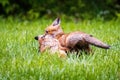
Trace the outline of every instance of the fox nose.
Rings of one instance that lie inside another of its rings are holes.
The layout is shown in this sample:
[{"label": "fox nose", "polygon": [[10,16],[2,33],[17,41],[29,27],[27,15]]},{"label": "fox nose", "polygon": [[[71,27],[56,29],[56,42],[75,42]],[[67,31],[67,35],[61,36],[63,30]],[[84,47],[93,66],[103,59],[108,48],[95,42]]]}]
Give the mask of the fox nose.
[{"label": "fox nose", "polygon": [[37,36],[33,38],[36,40],[38,40],[38,36]]}]

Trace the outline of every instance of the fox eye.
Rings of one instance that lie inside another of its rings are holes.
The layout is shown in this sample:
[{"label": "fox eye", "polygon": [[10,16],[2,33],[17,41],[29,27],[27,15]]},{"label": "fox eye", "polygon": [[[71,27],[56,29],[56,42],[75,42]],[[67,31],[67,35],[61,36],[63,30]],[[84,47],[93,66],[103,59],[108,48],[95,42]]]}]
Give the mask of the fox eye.
[{"label": "fox eye", "polygon": [[48,33],[50,31],[47,30],[44,32]]}]

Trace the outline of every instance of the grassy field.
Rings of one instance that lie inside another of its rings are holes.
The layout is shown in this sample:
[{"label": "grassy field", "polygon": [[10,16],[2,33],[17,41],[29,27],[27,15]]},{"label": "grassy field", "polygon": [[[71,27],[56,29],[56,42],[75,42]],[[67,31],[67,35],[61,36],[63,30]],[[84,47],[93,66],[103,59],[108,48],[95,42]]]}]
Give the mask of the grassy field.
[{"label": "grassy field", "polygon": [[73,22],[75,21],[70,21],[62,19],[61,25],[63,29],[66,33],[78,30],[94,35],[94,36],[108,44],[111,45],[111,49],[107,50],[103,50],[103,49],[92,46],[94,53],[93,55],[86,55],[84,54],[79,57],[77,57],[73,54],[67,55],[69,56],[65,59],[61,59],[56,55],[50,55],[46,52],[43,54],[38,53],[38,42],[34,40],[34,37],[40,34],[43,34],[44,32],[45,27],[51,23],[53,19],[47,20],[43,19],[30,21],[24,21],[13,19],[1,19],[0,22],[0,74],[0,80],[120,80],[120,19],[108,21],[97,20],[99,19],[89,21],[89,20],[84,21],[80,21],[77,23]]}]

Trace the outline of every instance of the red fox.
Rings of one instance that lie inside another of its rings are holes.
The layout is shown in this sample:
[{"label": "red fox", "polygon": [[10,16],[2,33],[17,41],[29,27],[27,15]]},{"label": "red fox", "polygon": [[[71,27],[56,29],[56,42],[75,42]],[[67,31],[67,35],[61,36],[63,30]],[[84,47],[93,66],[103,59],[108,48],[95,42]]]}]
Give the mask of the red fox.
[{"label": "red fox", "polygon": [[36,35],[35,39],[38,40],[39,44],[39,51],[43,52],[48,49],[49,53],[53,54],[57,52],[59,53],[59,57],[66,57],[67,56],[66,52],[68,49],[60,46],[60,44],[58,40],[54,38],[50,35],[45,35],[47,36],[41,35],[37,36]]},{"label": "red fox", "polygon": [[69,33],[65,34],[67,33],[64,33],[60,25],[60,18],[56,18],[58,19],[55,19],[51,25],[47,27],[45,31],[45,35],[51,35],[59,41],[61,46],[64,47],[68,48],[71,52],[72,50],[79,51],[91,52],[90,45],[92,45],[105,49],[109,49],[110,47],[110,46],[104,43],[91,35],[88,34],[83,32],[78,31]]}]

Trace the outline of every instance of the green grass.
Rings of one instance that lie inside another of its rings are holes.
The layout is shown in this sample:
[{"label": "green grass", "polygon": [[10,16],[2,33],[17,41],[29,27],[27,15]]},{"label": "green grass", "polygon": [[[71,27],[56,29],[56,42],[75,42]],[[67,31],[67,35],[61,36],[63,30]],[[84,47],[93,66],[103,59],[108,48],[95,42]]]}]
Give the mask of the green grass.
[{"label": "green grass", "polygon": [[84,54],[79,57],[76,57],[76,56],[72,54],[67,57],[69,58],[63,59],[60,58],[56,55],[50,55],[46,52],[43,54],[38,53],[38,45],[37,41],[34,40],[34,37],[40,34],[43,34],[44,32],[45,27],[51,23],[52,21],[51,19],[49,20],[42,19],[33,21],[23,21],[19,20],[1,19],[0,22],[0,80],[120,80],[120,19],[108,21],[94,20],[88,21],[90,20],[82,21],[78,21],[80,22],[76,23],[73,21],[67,21],[63,19],[62,18],[61,27],[62,25],[64,31],[66,32],[70,32],[78,30],[88,33],[93,35],[99,39],[111,45],[111,49],[107,50],[105,50],[92,46],[94,53],[93,55],[86,55]]}]

